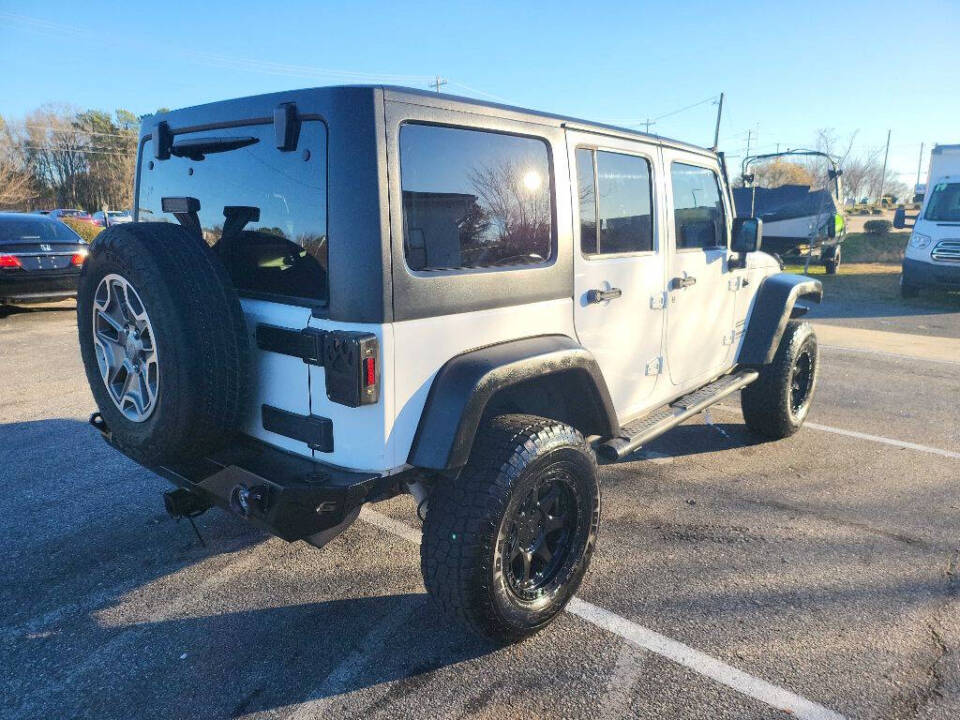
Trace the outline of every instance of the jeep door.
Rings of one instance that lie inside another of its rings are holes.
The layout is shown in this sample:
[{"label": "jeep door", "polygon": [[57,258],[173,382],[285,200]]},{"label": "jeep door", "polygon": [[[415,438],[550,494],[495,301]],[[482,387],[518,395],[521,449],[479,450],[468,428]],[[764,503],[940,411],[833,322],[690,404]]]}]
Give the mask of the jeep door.
[{"label": "jeep door", "polygon": [[667,234],[669,238],[666,355],[671,381],[678,391],[693,387],[725,371],[731,364],[736,340],[734,326],[735,296],[742,283],[741,272],[729,268],[729,243],[732,214],[715,157],[666,147],[662,149],[665,189],[670,201],[668,207]]},{"label": "jeep door", "polygon": [[661,353],[664,321],[665,240],[657,210],[661,169],[657,146],[625,139],[577,131],[567,132],[574,214],[574,320],[579,341],[594,354],[605,378],[621,423],[642,412],[655,388],[662,369]]}]

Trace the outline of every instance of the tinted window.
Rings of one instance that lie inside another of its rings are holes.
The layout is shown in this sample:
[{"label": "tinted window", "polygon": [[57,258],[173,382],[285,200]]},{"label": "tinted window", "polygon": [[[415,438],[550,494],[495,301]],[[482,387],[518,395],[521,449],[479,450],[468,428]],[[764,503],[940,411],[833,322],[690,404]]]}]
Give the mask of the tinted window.
[{"label": "tinted window", "polygon": [[671,173],[673,193],[676,242],[677,248],[710,248],[727,245],[725,218],[718,181],[714,171],[680,163],[673,163]]},{"label": "tinted window", "polygon": [[227,128],[174,137],[175,141],[190,138],[247,138],[254,141],[224,152],[205,152],[202,160],[173,156],[166,160],[152,160],[148,151],[142,161],[138,220],[176,222],[175,218],[162,210],[161,198],[190,196],[200,201],[199,217],[205,240],[220,254],[238,290],[325,301],[327,297],[326,127],[319,121],[303,122],[296,151],[282,152],[276,149],[273,125]]},{"label": "tinted window", "polygon": [[[652,192],[650,166],[646,158],[609,152],[578,149],[577,154],[578,190],[580,197],[581,233],[581,248],[585,254],[610,254],[653,251]],[[594,158],[596,165],[596,174],[594,177]]]},{"label": "tinted window", "polygon": [[547,147],[543,141],[490,132],[446,127],[406,124],[400,131],[400,156],[404,230],[404,251],[408,265],[415,270],[429,270],[535,264],[550,259],[552,243],[552,209],[550,168]]},{"label": "tinted window", "polygon": [[56,242],[75,243],[82,242],[81,238],[72,230],[61,222],[36,216],[32,217],[25,215],[0,217],[0,244],[7,243]]}]

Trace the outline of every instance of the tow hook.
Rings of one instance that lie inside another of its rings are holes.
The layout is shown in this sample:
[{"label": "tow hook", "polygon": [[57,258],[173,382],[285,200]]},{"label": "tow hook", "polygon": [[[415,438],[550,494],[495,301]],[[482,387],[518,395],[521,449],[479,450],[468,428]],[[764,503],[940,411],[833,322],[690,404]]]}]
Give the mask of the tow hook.
[{"label": "tow hook", "polygon": [[251,510],[256,510],[258,514],[263,513],[266,505],[267,495],[268,489],[263,486],[256,486],[249,488],[242,484],[238,484],[231,489],[230,498],[230,506],[233,511],[244,517],[249,517]]}]

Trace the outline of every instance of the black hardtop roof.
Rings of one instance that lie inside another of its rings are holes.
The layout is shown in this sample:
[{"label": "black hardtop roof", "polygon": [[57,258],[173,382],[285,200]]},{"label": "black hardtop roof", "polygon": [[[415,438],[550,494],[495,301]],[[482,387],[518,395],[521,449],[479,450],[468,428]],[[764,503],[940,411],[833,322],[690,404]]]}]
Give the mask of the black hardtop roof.
[{"label": "black hardtop roof", "polygon": [[218,110],[225,110],[233,114],[245,108],[267,109],[284,102],[297,102],[298,97],[314,95],[336,95],[359,91],[380,91],[390,100],[486,114],[553,126],[558,126],[666,145],[708,156],[715,156],[714,150],[650,133],[587,120],[472,98],[400,86],[380,85],[337,85],[292,90],[220,101],[184,108],[145,117],[141,125],[141,136],[149,134],[154,124],[166,119],[176,133],[180,121],[189,126],[204,124],[200,118],[208,118]]}]

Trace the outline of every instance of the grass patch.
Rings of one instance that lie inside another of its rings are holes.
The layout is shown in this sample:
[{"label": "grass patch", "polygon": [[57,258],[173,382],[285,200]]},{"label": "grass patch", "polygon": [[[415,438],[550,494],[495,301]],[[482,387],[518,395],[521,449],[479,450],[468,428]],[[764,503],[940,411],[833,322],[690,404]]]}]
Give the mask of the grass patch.
[{"label": "grass patch", "polygon": [[910,232],[893,232],[881,235],[876,235],[864,233],[851,233],[847,235],[842,244],[843,262],[864,263],[898,263],[902,260],[905,248],[910,238]]},{"label": "grass patch", "polygon": [[[815,277],[823,283],[825,297],[834,300],[843,300],[894,303],[904,306],[906,312],[910,308],[950,308],[960,312],[960,292],[940,290],[923,290],[918,298],[904,299],[900,297],[899,280],[901,269],[900,263],[858,262],[847,262],[846,246],[844,252],[844,261],[839,268],[836,275],[828,275],[822,265],[811,264],[807,275]],[[804,274],[804,264],[787,264],[784,272]]]}]

